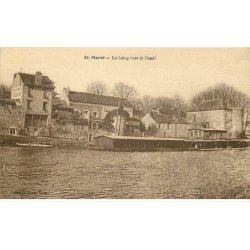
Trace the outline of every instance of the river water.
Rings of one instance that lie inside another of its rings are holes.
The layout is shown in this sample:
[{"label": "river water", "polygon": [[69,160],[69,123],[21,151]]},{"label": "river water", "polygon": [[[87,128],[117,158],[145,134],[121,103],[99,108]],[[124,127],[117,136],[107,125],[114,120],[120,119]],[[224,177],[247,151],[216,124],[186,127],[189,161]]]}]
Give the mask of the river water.
[{"label": "river water", "polygon": [[117,152],[95,151],[84,149],[39,149],[0,147],[0,198],[150,198],[250,198],[250,148],[242,151],[236,149],[228,150],[199,152],[195,151],[175,152]]}]

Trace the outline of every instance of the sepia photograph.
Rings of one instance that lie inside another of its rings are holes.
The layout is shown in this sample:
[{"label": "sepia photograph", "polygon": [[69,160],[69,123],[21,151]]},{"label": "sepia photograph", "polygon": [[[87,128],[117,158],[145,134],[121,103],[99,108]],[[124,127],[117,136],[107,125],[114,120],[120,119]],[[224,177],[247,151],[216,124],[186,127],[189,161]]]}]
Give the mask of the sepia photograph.
[{"label": "sepia photograph", "polygon": [[57,48],[1,47],[0,55],[0,199],[250,199],[250,48],[124,48],[86,48]]}]

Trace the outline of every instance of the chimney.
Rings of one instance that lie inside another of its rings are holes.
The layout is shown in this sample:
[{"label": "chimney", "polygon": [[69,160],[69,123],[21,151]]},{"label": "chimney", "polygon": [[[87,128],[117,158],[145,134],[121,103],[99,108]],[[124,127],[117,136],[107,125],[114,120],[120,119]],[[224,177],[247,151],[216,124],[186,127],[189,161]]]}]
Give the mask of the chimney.
[{"label": "chimney", "polygon": [[35,75],[35,85],[41,85],[42,83],[42,73],[39,71],[37,71]]},{"label": "chimney", "polygon": [[70,92],[69,86],[68,86],[63,89],[67,96],[69,95],[69,90]]}]

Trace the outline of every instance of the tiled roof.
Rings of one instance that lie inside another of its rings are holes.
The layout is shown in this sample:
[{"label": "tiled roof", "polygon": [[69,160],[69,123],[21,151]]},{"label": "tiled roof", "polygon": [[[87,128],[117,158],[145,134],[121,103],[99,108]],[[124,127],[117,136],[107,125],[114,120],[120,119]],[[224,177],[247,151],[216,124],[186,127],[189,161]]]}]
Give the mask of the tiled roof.
[{"label": "tiled roof", "polygon": [[145,115],[143,111],[142,110],[134,109],[133,114],[135,115],[133,116],[143,117]]},{"label": "tiled roof", "polygon": [[65,100],[57,99],[53,99],[53,103],[52,101],[53,105],[53,106],[68,107],[67,102]]},{"label": "tiled roof", "polygon": [[88,103],[93,104],[106,105],[113,106],[117,106],[119,105],[119,101],[121,101],[124,106],[127,107],[133,107],[133,106],[127,99],[110,96],[100,95],[87,93],[83,92],[79,92],[69,91],[69,98],[70,102]]},{"label": "tiled roof", "polygon": [[190,109],[188,112],[206,111],[219,110],[227,110],[228,108],[228,106],[226,102],[221,100],[222,99],[215,99],[217,100],[212,100],[206,101]]},{"label": "tiled roof", "polygon": [[[18,74],[20,75],[22,82],[27,86],[31,86],[29,87],[36,86],[35,83],[35,74],[31,74],[23,73],[19,72]],[[47,89],[52,89],[54,88],[54,84],[48,77],[43,75],[42,78],[42,82],[41,87]],[[14,78],[16,75],[15,73]]]},{"label": "tiled roof", "polygon": [[75,111],[72,108],[68,107],[67,102],[65,100],[57,99],[53,99],[52,105],[53,104],[52,108],[53,110],[64,111],[68,111],[73,113]]},{"label": "tiled roof", "polygon": [[158,123],[162,123],[175,124],[188,124],[187,120],[184,118],[177,115],[167,115],[161,114],[157,112],[153,111],[154,112],[150,112],[151,117]]}]

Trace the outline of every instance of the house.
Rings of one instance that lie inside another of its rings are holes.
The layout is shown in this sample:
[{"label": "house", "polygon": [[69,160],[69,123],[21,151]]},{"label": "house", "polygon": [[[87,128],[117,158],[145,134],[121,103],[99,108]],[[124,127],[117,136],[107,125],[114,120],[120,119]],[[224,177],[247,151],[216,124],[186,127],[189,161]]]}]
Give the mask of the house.
[{"label": "house", "polygon": [[238,108],[229,108],[228,104],[220,99],[215,99],[217,100],[212,100],[204,102],[199,105],[192,108],[187,112],[187,117],[188,121],[194,125],[199,125],[203,128],[219,130],[227,130],[227,138],[239,138],[243,131],[243,110]]},{"label": "house", "polygon": [[105,117],[107,113],[115,109],[119,106],[119,103],[122,103],[124,110],[128,112],[131,117],[133,116],[133,106],[127,99],[110,96],[94,94],[89,93],[81,92],[70,91],[69,88],[65,88],[63,91],[62,99],[66,101],[67,105],[80,115],[81,115],[90,121],[90,127],[93,129],[97,129],[100,123]]},{"label": "house", "polygon": [[159,137],[174,138],[188,138],[188,133],[189,125],[186,119],[177,115],[166,115],[162,114],[158,111],[151,111],[144,116],[141,121],[145,124],[145,128],[148,129],[153,126],[156,130],[155,132],[155,136]]},{"label": "house", "polygon": [[29,134],[36,134],[45,133],[49,127],[51,123],[52,105],[52,93],[54,89],[54,84],[47,76],[43,76],[41,72],[37,72],[34,74],[30,74],[19,72],[15,73],[11,90],[11,99],[15,101],[18,106],[20,107],[22,119],[22,127],[27,129]]}]

